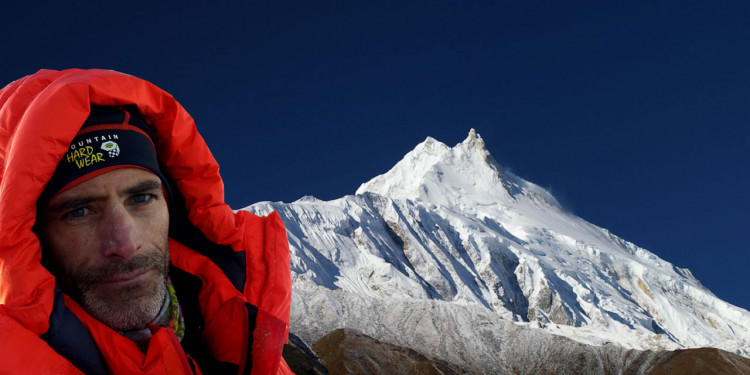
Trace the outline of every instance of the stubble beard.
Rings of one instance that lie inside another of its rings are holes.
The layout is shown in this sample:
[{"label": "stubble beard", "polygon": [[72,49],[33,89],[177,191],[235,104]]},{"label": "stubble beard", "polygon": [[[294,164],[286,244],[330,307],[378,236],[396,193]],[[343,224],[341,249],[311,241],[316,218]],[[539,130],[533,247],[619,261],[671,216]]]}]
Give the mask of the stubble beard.
[{"label": "stubble beard", "polygon": [[[113,261],[103,265],[89,268],[80,273],[70,277],[71,283],[72,295],[90,315],[113,329],[120,331],[126,331],[145,328],[147,323],[151,322],[159,312],[167,295],[167,274],[169,262],[168,257],[168,244],[165,244],[163,249],[156,249],[147,253],[137,254],[127,260]],[[112,287],[101,282],[117,274],[129,274],[137,271],[149,271],[145,279],[130,285],[119,287]]]}]

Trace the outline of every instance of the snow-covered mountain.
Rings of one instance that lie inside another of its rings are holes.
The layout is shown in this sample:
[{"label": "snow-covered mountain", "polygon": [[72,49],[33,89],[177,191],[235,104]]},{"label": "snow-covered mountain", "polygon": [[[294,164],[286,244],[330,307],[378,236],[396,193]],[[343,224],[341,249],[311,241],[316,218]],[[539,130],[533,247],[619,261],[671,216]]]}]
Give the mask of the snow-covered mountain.
[{"label": "snow-covered mountain", "polygon": [[614,344],[627,349],[654,350],[699,347],[714,347],[750,357],[750,312],[720,300],[698,282],[687,269],[678,268],[654,254],[566,211],[549,192],[510,173],[493,160],[480,136],[471,130],[467,139],[452,148],[429,137],[386,173],[361,185],[356,194],[325,202],[308,196],[290,204],[263,202],[245,208],[262,215],[276,209],[286,224],[291,247],[294,284],[292,326],[305,339],[316,340],[335,328],[354,328],[368,335],[460,362],[488,354],[508,338],[509,326],[561,335],[581,343],[598,346]]}]

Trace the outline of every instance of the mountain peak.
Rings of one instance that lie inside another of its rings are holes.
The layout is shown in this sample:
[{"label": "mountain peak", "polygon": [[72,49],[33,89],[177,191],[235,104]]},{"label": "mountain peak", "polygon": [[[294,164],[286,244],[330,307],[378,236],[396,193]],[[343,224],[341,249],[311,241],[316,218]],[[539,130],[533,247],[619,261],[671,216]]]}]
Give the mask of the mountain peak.
[{"label": "mountain peak", "polygon": [[[360,186],[356,195],[330,201],[305,199],[289,204],[264,203],[253,207],[253,212],[264,214],[276,209],[286,225],[290,244],[292,274],[297,294],[292,320],[298,329],[327,333],[334,328],[349,327],[380,335],[388,341],[409,342],[417,348],[433,347],[443,355],[449,352],[474,353],[471,362],[494,357],[508,341],[502,335],[518,336],[517,329],[534,328],[533,345],[540,347],[537,333],[545,331],[599,347],[611,348],[610,343],[633,349],[654,349],[714,346],[750,357],[750,313],[718,299],[689,273],[659,258],[655,254],[559,208],[550,193],[496,165],[476,131],[470,131],[466,139],[452,148],[430,137],[418,145],[389,171]],[[437,341],[425,340],[423,317],[435,313],[430,317]],[[477,332],[464,327],[485,327]],[[499,336],[486,336],[486,332],[498,332]]]},{"label": "mountain peak", "polygon": [[476,132],[474,128],[471,128],[467,137],[462,143],[463,144],[469,147],[477,149],[485,150],[485,143],[481,136]]},{"label": "mountain peak", "polygon": [[484,140],[475,130],[471,128],[466,139],[452,148],[431,137],[419,144],[390,170],[361,185],[355,194],[368,192],[396,199],[405,199],[426,202],[443,206],[462,207],[478,204],[483,205],[512,201],[521,196],[531,195],[534,201],[546,201],[548,205],[559,206],[555,199],[543,189],[520,178],[507,171],[496,163],[487,149]]}]

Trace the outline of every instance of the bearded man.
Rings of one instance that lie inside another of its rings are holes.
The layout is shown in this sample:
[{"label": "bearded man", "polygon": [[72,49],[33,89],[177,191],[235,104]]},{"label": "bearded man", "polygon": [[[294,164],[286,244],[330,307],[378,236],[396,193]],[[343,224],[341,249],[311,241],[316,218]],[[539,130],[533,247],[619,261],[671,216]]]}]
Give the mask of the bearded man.
[{"label": "bearded man", "polygon": [[43,71],[13,82],[0,92],[0,352],[0,373],[63,374],[292,374],[280,355],[288,334],[291,282],[286,232],[277,214],[262,218],[244,211],[233,212],[224,202],[222,181],[216,163],[189,115],[171,96],[150,83],[118,72],[94,70]]}]

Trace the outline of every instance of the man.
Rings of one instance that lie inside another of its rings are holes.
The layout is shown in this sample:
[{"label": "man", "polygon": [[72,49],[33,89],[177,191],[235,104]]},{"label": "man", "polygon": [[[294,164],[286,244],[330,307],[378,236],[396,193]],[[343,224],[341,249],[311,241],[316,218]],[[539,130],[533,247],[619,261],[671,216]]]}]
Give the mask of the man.
[{"label": "man", "polygon": [[244,211],[234,212],[223,202],[223,187],[217,165],[187,112],[168,94],[144,80],[114,72],[97,70],[44,71],[11,83],[0,92],[0,354],[0,373],[19,374],[291,374],[280,354],[287,337],[291,288],[288,245],[285,230],[277,214],[261,218]]}]

